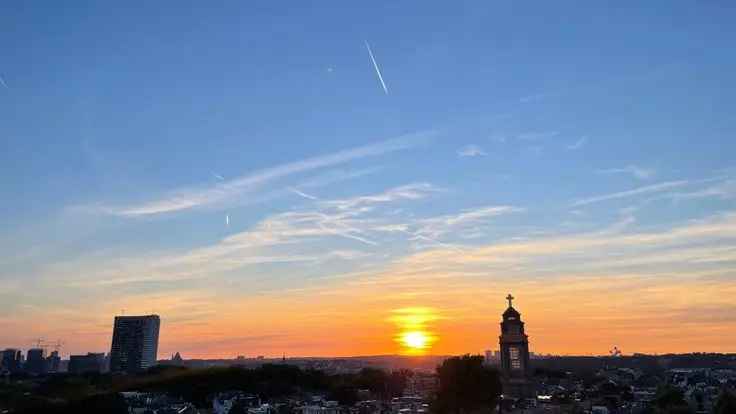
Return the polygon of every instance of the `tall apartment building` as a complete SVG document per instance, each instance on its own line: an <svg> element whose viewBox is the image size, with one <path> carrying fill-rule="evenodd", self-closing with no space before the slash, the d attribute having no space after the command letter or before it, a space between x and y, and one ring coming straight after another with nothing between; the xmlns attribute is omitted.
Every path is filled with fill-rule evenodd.
<svg viewBox="0 0 736 414"><path fill-rule="evenodd" d="M156 365L160 323L159 315L146 315L144 316L115 316L114 327L110 357L110 372L135 372L144 370Z"/></svg>

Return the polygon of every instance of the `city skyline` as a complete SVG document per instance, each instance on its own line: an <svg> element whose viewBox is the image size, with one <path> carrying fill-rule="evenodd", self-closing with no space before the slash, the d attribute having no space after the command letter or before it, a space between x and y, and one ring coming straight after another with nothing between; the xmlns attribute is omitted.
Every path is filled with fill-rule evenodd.
<svg viewBox="0 0 736 414"><path fill-rule="evenodd" d="M481 353L497 344L497 327L509 292L516 297L529 331L529 351L565 355L605 354L615 345L627 353L736 352L736 163L734 73L732 8L706 3L615 8L565 3L525 7L482 1L397 4L293 6L288 12L274 5L227 4L218 9L164 2L136 7L109 4L39 5L10 2L0 6L0 32L4 40L0 79L0 348L29 348L34 338L63 339L65 355L109 351L114 315L161 314L159 358L179 351L184 358L251 356L328 356Z"/></svg>

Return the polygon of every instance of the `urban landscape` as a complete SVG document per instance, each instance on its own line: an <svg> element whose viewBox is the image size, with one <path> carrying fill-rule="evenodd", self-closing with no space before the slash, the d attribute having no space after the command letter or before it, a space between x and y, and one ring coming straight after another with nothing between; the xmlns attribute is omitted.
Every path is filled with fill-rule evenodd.
<svg viewBox="0 0 736 414"><path fill-rule="evenodd" d="M736 408L736 354L625 355L614 347L607 356L567 356L537 355L529 350L529 339L519 311L513 307L513 296L509 293L507 310L501 316L499 350L486 351L485 355L444 356L390 356L331 358L247 358L243 356L228 360L186 360L178 352L167 359L156 359L161 318L157 315L115 317L110 353L73 354L63 362L57 348L48 355L43 347L28 349L24 355L20 349L5 349L2 353L0 396L0 412L4 414L32 412L94 412L167 414L171 413L262 414L292 413L309 414L359 414L483 413L490 412L528 413L633 414L656 413L733 413Z"/></svg>
<svg viewBox="0 0 736 414"><path fill-rule="evenodd" d="M736 0L645 1L391 0L355 1L193 0L0 0L0 414L736 414Z"/></svg>

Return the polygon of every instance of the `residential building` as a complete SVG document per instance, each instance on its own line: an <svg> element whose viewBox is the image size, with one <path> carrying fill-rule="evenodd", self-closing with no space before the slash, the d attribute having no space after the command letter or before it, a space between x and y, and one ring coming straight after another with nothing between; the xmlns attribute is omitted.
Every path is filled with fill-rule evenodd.
<svg viewBox="0 0 736 414"><path fill-rule="evenodd" d="M119 316L115 317L110 359L110 371L115 372L135 372L144 370L156 365L160 324L160 319L158 315L147 315L143 316Z"/></svg>

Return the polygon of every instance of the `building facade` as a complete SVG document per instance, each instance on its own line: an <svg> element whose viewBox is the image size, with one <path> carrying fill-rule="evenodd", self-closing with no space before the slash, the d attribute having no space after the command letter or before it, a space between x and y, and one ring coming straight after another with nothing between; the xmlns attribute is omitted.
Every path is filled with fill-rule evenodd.
<svg viewBox="0 0 736 414"><path fill-rule="evenodd" d="M2 357L0 360L0 369L5 370L11 373L16 373L22 371L22 354L20 349L9 348L2 351Z"/></svg>
<svg viewBox="0 0 736 414"><path fill-rule="evenodd" d="M100 373L105 371L106 358L104 353L89 353L85 355L70 355L68 366L68 372L72 374L95 373Z"/></svg>
<svg viewBox="0 0 736 414"><path fill-rule="evenodd" d="M119 316L115 317L110 359L110 371L115 372L135 372L144 370L156 364L160 324L160 319L158 315L148 315L144 316Z"/></svg>
<svg viewBox="0 0 736 414"><path fill-rule="evenodd" d="M500 352L500 370L504 396L515 398L527 398L534 397L534 389L531 379L531 370L529 364L529 346L528 337L525 333L524 326L520 313L512 306L513 295L507 295L508 307L502 316L501 329L501 334L499 338Z"/></svg>
<svg viewBox="0 0 736 414"><path fill-rule="evenodd" d="M29 373L37 375L43 375L47 373L48 369L48 362L45 354L45 350L41 348L32 348L27 351L26 356L25 370Z"/></svg>

